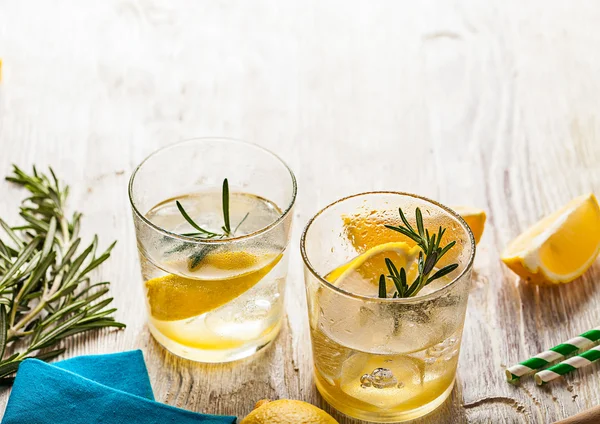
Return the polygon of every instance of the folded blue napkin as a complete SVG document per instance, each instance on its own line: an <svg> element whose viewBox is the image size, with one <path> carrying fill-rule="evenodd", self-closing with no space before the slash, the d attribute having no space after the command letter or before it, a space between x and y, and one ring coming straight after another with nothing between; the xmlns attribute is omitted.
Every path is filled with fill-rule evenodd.
<svg viewBox="0 0 600 424"><path fill-rule="evenodd" d="M59 423L80 424L100 423L105 424L162 424L166 423L187 424L234 424L237 417L199 414L155 402L143 356L140 350L113 354L82 356L51 364L34 359L27 359L20 366L12 390L3 419L1 424L55 424Z"/></svg>

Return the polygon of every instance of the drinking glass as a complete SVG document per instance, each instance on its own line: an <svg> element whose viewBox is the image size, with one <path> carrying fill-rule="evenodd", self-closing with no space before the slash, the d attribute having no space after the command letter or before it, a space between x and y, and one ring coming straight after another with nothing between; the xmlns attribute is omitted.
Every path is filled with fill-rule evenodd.
<svg viewBox="0 0 600 424"><path fill-rule="evenodd" d="M344 198L324 208L308 222L301 239L301 252L305 266L305 278L316 385L323 398L336 409L354 418L377 422L395 422L413 419L427 414L444 402L453 388L470 285L475 246L472 232L460 216L445 206L420 196L396 192L370 192ZM363 290L354 292L338 286L327 276L379 244L403 242L413 246L415 242L401 233L386 228L385 224L396 226L403 225L398 210L402 208L410 224L415 228L416 207L422 212L424 227L433 234L440 226L447 229L443 237L445 244L453 240L457 242L439 262L440 268L452 263L459 264L453 272L423 288L416 296L407 298L379 298L376 284L371 295Z"/></svg>
<svg viewBox="0 0 600 424"><path fill-rule="evenodd" d="M288 247L296 190L296 179L288 166L274 154L256 145L236 140L217 138L199 138L174 144L154 152L137 167L130 180L129 193L133 214L150 332L161 345L178 356L201 362L226 362L249 356L270 343L279 332L283 314L283 299L288 266ZM193 223L185 217L184 211Z"/></svg>

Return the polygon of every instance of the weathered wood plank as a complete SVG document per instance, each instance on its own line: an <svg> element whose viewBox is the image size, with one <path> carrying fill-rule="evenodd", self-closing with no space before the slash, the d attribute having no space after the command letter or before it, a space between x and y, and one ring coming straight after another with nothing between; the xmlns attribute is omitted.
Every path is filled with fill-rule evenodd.
<svg viewBox="0 0 600 424"><path fill-rule="evenodd" d="M600 59L598 55L600 6L597 2L532 1L379 2L347 1L277 2L113 0L102 2L0 0L0 56L4 61L4 80L0 86L0 174L7 174L10 163L51 165L74 186L71 204L85 211L85 234L100 233L102 243L119 240L114 256L101 272L102 278L111 279L120 319L128 324L128 330L84 337L70 344L69 355L143 348L158 399L190 410L245 415L259 398L291 397L321 403L313 385L301 263L297 247L301 228L319 208L344 195L378 188L417 192L450 204L465 204L485 208L489 214L488 227L479 247L456 388L444 406L421 422L551 422L595 405L600 397L598 366L590 367L542 390L527 381L519 388L504 383L501 369L600 322L600 296L595 287L600 271L598 264L579 281L565 287L539 288L520 283L497 259L504 245L530 223L584 191L600 191ZM170 356L153 341L144 326L144 310L135 245L126 190L127 179L135 165L153 149L185 137L219 135L248 139L278 152L297 173L299 188L287 300L288 323L275 344L258 357L231 365L199 365ZM0 215L14 220L20 192L3 184ZM342 424L356 422L336 414Z"/></svg>

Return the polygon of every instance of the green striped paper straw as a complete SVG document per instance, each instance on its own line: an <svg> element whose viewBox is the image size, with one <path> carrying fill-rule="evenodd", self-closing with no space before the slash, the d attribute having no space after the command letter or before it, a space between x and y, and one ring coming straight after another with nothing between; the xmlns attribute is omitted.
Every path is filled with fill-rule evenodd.
<svg viewBox="0 0 600 424"><path fill-rule="evenodd" d="M580 368L590 365L593 362L600 359L600 346L597 346L589 350L571 358L565 360L545 370L543 370L535 374L534 379L538 385L542 385L560 377L561 376Z"/></svg>
<svg viewBox="0 0 600 424"><path fill-rule="evenodd" d="M587 347L600 339L600 327L597 327L569 340L520 363L505 370L507 381L515 383L522 377L532 373L539 369L544 368L553 362L560 360L573 353Z"/></svg>

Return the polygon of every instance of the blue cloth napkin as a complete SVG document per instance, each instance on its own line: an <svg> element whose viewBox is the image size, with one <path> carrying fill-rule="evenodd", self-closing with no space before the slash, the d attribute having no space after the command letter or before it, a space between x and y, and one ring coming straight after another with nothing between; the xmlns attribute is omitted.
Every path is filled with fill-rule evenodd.
<svg viewBox="0 0 600 424"><path fill-rule="evenodd" d="M113 354L82 356L51 364L34 359L27 359L20 365L6 409L2 424L55 424L59 423L80 424L100 423L105 424L161 424L165 423L188 424L234 424L237 417L199 414L155 402L143 356L140 350Z"/></svg>

